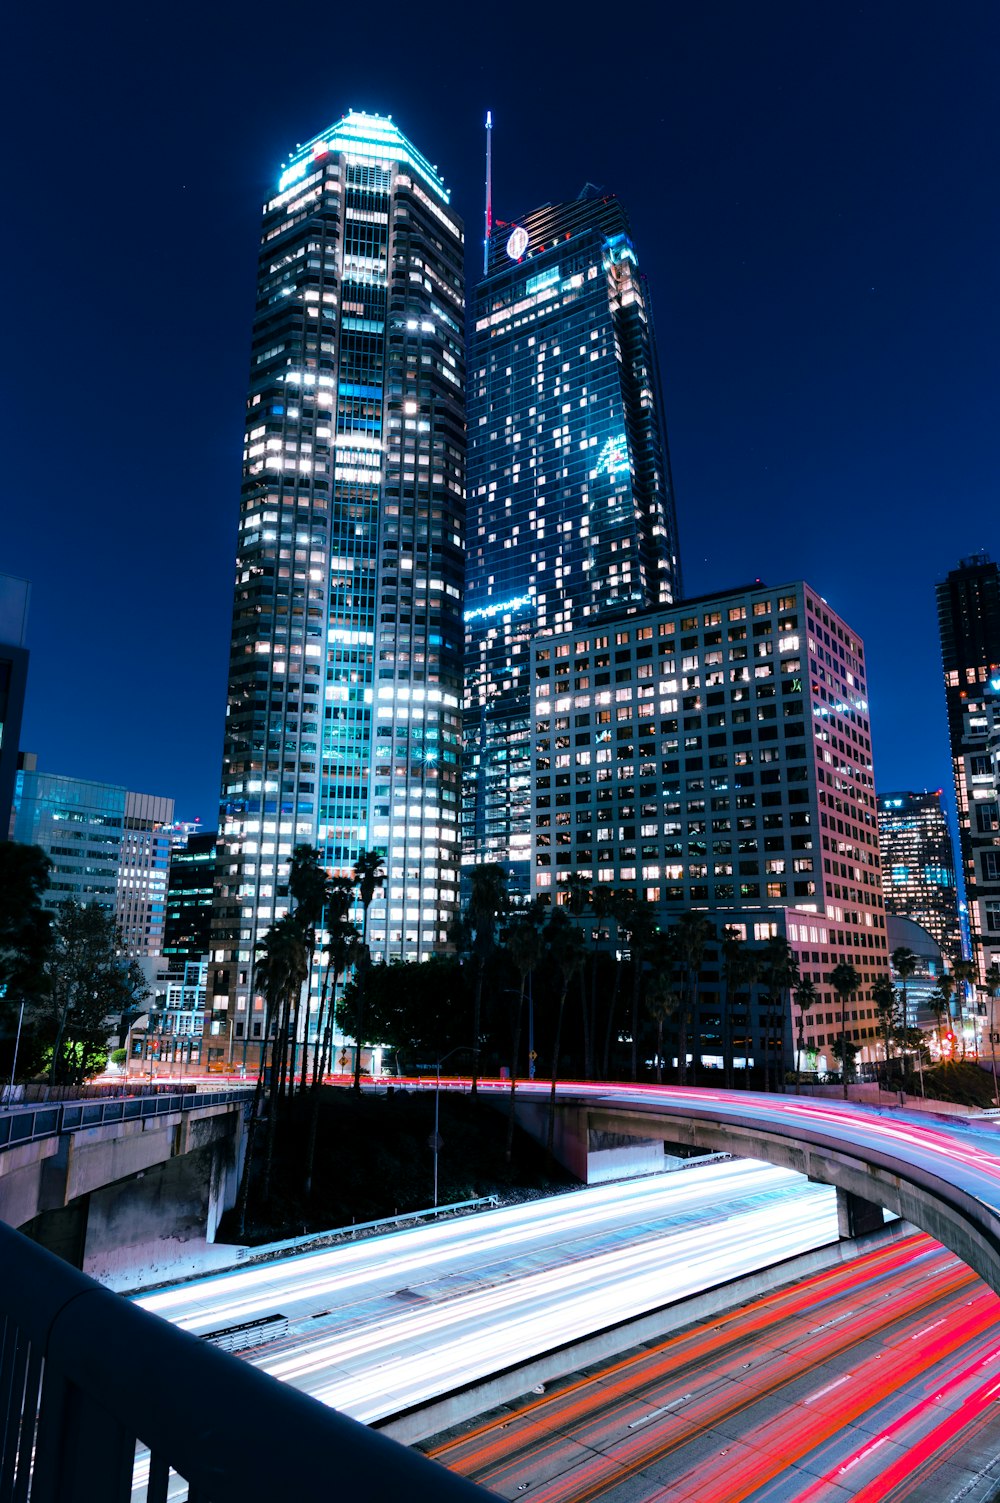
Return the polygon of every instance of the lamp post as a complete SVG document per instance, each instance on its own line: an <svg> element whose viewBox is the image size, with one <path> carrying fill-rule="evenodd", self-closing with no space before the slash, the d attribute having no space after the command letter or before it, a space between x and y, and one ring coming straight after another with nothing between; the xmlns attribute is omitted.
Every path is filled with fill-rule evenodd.
<svg viewBox="0 0 1000 1503"><path fill-rule="evenodd" d="M472 1046L457 1046L442 1057L438 1058L436 1062L436 1071L434 1125L432 1137L433 1161L433 1205L436 1210L438 1203L438 1157L440 1145L439 1122L439 1107L441 1066L456 1054L460 1052L466 1052L479 1053L479 1048Z"/></svg>

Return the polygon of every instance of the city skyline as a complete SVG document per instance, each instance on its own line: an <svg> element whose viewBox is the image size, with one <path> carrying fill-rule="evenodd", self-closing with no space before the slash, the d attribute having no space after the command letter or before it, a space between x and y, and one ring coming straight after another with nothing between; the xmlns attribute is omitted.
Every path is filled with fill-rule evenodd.
<svg viewBox="0 0 1000 1503"><path fill-rule="evenodd" d="M266 100L245 85L260 67L252 25L232 32L224 13L200 24L194 48L180 16L151 57L143 36L63 30L43 47L29 16L16 19L35 166L19 168L26 224L46 223L52 175L37 164L57 159L70 228L39 240L30 259L8 245L10 283L20 291L11 326L22 379L13 393L12 509L0 568L32 582L31 661L22 745L55 772L168 791L182 816L214 824L220 773L230 574L238 511L242 387L253 294L254 223L282 155L351 106L388 112L437 164L467 225L470 274L478 261L485 109L494 110L494 204L505 220L596 180L627 204L653 293L686 591L723 591L750 578L809 577L868 643L877 786L948 786L947 738L932 588L963 555L1000 549L990 509L996 462L987 440L996 397L995 330L988 291L997 212L986 196L997 19L988 6L968 5L943 29L935 9L807 18L787 4L761 18L724 4L710 14L660 16L647 36L649 57L610 77L589 43L543 15L532 38L534 60L552 58L544 109L521 106L525 60L519 43L450 30L397 58L309 59L293 80L271 78ZM54 347L66 411L56 437L49 426ZM600 106L582 109L578 84L589 68L600 85ZM140 229L146 192L157 192L156 233ZM426 90L431 62L450 78L447 91ZM212 249L213 275L190 249L195 235ZM66 666L70 640L90 672ZM75 151L65 147L65 116L74 115ZM72 275L71 311L58 290ZM922 736L907 734L919 704Z"/></svg>

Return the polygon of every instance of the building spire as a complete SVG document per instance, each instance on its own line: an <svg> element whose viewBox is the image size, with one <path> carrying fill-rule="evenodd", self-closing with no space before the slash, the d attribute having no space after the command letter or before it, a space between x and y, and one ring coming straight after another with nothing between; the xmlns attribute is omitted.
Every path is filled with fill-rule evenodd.
<svg viewBox="0 0 1000 1503"><path fill-rule="evenodd" d="M492 231L492 153L491 149L492 135L492 111L487 111L485 126L486 134L486 173L485 196L485 226L483 271L484 277L488 272L489 247Z"/></svg>

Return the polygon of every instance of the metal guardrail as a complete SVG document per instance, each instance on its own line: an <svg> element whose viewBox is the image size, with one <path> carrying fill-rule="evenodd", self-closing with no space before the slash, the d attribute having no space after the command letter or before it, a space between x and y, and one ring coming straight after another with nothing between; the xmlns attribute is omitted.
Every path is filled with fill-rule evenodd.
<svg viewBox="0 0 1000 1503"><path fill-rule="evenodd" d="M91 1127L161 1116L172 1113L223 1104L241 1103L253 1099L253 1089L167 1093L141 1097L124 1097L67 1101L48 1105L15 1108L0 1114L0 1151L9 1147Z"/></svg>
<svg viewBox="0 0 1000 1503"><path fill-rule="evenodd" d="M484 1503L491 1495L445 1469L122 1299L0 1222L0 1503L126 1503L148 1467L147 1503L178 1497L176 1476L187 1483L186 1503L268 1503L286 1497L399 1503ZM139 1356L148 1381L136 1381L135 1359Z"/></svg>

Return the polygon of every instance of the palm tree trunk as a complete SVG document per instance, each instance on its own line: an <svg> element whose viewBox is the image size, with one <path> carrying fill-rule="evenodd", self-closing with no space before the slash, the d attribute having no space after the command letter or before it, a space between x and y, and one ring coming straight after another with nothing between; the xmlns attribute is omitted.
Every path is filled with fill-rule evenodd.
<svg viewBox="0 0 1000 1503"><path fill-rule="evenodd" d="M616 961L614 983L606 1020L603 1057L603 1075L606 1080L609 1075L610 1053L611 1039L620 988L621 966L620 961Z"/></svg>
<svg viewBox="0 0 1000 1503"><path fill-rule="evenodd" d="M554 1131L556 1096L556 1091L558 1076L563 1013L567 989L564 987L560 996L553 1051L547 1142L547 1152L550 1160L553 1156L554 1144Z"/></svg>
<svg viewBox="0 0 1000 1503"><path fill-rule="evenodd" d="M511 1164L515 1121L515 1108L516 1078L520 1044L521 1026L526 980L526 975L522 978L513 1034L512 1049L511 1083L506 1142L505 1147L505 1163Z"/></svg>

